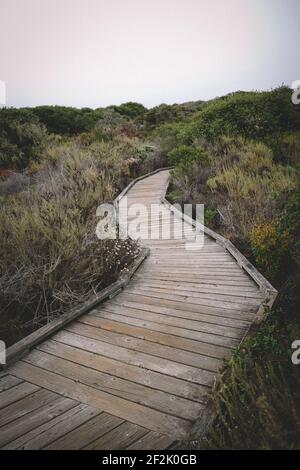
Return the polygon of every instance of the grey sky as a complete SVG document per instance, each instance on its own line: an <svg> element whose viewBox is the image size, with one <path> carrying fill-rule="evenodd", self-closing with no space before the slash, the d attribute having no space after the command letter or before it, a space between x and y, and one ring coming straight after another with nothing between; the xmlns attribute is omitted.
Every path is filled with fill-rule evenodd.
<svg viewBox="0 0 300 470"><path fill-rule="evenodd" d="M300 0L0 0L0 79L6 82L7 106L33 106L41 104L54 104L95 107L131 101L141 102L147 106L153 106L163 102L170 103L209 98L237 90L269 89L283 83L290 84L300 78L299 55L300 33L299 23L300 13Z"/></svg>

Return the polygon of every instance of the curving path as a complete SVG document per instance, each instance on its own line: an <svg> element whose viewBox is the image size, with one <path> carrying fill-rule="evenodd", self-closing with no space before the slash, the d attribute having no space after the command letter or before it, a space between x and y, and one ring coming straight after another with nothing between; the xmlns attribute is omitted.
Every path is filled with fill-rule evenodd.
<svg viewBox="0 0 300 470"><path fill-rule="evenodd" d="M0 447L10 449L16 448L35 449L161 449L169 447L177 440L186 438L205 409L205 403L223 361L241 341L261 304L264 296L257 286L229 253L206 234L204 248L198 251L186 251L183 240L149 240L142 242L150 248L150 255L141 266L126 289L113 298L71 323L42 343L2 374L0 381ZM162 171L136 183L127 193L129 203L159 203L166 190L169 172ZM161 218L151 218L152 229L166 223L170 215L169 209L163 205Z"/></svg>

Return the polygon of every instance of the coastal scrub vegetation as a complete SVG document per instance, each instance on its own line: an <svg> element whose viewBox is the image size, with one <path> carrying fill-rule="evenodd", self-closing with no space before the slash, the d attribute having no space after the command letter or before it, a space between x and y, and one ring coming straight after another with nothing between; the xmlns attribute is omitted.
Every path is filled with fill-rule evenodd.
<svg viewBox="0 0 300 470"><path fill-rule="evenodd" d="M300 368L291 363L291 343L300 337L299 303L300 281L300 107L291 103L291 89L283 86L268 92L237 92L205 102L201 101L171 105L165 104L149 109L138 103L129 103L94 110L46 106L34 108L0 109L0 236L1 240L0 269L0 334L10 345L34 329L78 304L117 278L122 271L128 268L138 253L139 247L129 240L99 241L95 235L97 205L104 201L109 203L133 178L157 168L169 165L174 166L168 197L172 203L205 203L205 223L233 242L279 291L278 303L266 314L262 324L252 328L248 337L225 364L222 375L213 392L213 399L217 412L214 424L205 437L201 436L187 445L193 448L270 449L300 447Z"/></svg>

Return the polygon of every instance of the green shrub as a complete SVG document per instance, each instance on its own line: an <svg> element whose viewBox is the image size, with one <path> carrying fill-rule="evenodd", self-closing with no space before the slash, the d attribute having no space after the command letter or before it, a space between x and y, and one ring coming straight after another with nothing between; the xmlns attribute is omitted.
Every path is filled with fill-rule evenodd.
<svg viewBox="0 0 300 470"><path fill-rule="evenodd" d="M291 90L286 87L281 87L270 92L239 92L220 98L213 100L205 105L201 111L193 116L190 123L183 128L182 133L182 137L185 142L192 143L195 138L203 137L214 140L220 135L241 136L252 139L263 139L279 132L291 131L300 129L300 111L299 107L293 105L291 101Z"/></svg>
<svg viewBox="0 0 300 470"><path fill-rule="evenodd" d="M0 110L0 169L7 168L20 170L26 168L30 161L37 160L41 157L41 153L45 146L47 138L46 128L40 124L38 120L31 111L24 110L10 109L4 108Z"/></svg>
<svg viewBox="0 0 300 470"><path fill-rule="evenodd" d="M208 156L206 152L200 147L196 147L184 145L180 145L169 152L167 156L168 161L170 165L175 165L182 164L187 166L193 162L199 160L204 162L208 160Z"/></svg>

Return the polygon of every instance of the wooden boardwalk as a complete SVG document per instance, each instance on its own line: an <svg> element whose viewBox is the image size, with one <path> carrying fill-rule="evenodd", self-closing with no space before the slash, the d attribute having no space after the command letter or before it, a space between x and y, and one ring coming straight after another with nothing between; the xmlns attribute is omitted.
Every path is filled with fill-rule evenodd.
<svg viewBox="0 0 300 470"><path fill-rule="evenodd" d="M150 248L150 255L141 266L126 289L94 310L66 326L60 331L34 348L30 353L2 373L0 379L0 447L7 449L161 449L169 447L177 440L186 439L194 424L201 414L223 359L229 357L231 350L239 344L262 302L263 295L256 284L238 265L235 259L212 239L205 236L205 245L200 251L186 251L184 240L146 240L142 242ZM162 171L136 183L128 193L128 203L158 204L165 192L169 171ZM164 205L161 218L151 218L151 228L167 223L170 215L169 209Z"/></svg>

